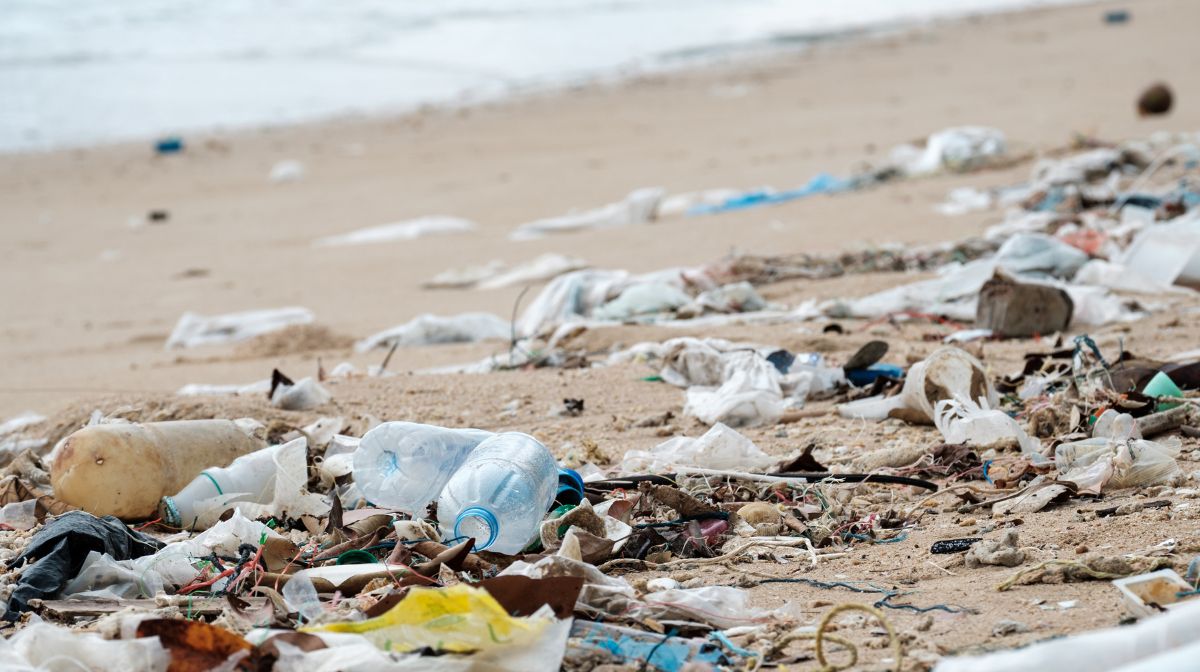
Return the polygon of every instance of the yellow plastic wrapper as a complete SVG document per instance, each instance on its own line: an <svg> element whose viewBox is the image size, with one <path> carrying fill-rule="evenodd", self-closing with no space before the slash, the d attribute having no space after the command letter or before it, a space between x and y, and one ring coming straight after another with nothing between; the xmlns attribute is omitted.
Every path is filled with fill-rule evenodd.
<svg viewBox="0 0 1200 672"><path fill-rule="evenodd" d="M360 633L378 647L387 651L406 652L427 647L444 652L465 653L512 645L525 645L537 639L552 619L531 617L514 618L485 590L461 584L445 588L412 588L404 599L383 615L364 621L333 623L303 628L307 632Z"/></svg>

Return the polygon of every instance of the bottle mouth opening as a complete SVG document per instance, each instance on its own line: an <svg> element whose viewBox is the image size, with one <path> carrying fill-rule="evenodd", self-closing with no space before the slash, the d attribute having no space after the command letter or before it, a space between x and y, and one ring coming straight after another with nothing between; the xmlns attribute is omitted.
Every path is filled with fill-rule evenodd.
<svg viewBox="0 0 1200 672"><path fill-rule="evenodd" d="M476 539L474 550L484 550L492 546L497 539L499 526L496 518L492 512L484 508L476 506L465 509L457 516L454 527L455 538L470 537Z"/></svg>
<svg viewBox="0 0 1200 672"><path fill-rule="evenodd" d="M159 512L163 522L170 527L179 528L182 524L180 513L173 497L165 496L160 500Z"/></svg>

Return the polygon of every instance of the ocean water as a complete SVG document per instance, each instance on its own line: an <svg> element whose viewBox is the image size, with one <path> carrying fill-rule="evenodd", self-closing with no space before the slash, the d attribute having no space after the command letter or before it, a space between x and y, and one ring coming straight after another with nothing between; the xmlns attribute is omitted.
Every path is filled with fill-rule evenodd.
<svg viewBox="0 0 1200 672"><path fill-rule="evenodd" d="M693 60L796 47L810 37L966 14L1072 2L1076 0L7 0L0 7L0 152L24 151L118 141L195 130L283 124L347 115L396 112L424 104L461 104L500 96L513 91L685 65Z"/></svg>

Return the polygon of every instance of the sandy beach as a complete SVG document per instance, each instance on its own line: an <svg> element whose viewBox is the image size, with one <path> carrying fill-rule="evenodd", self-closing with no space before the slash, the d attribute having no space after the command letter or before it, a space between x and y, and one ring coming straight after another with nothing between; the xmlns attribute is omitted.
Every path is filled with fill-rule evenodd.
<svg viewBox="0 0 1200 672"><path fill-rule="evenodd" d="M28 410L50 416L51 440L74 430L96 409L137 420L252 416L297 426L321 416L340 415L357 432L379 418L530 432L562 458L592 441L610 462L632 449L649 449L671 433L698 436L705 428L681 416L667 427L632 427L636 420L682 407L680 390L640 380L654 371L637 364L589 369L508 371L482 375L416 375L420 369L468 362L509 350L507 341L399 348L387 366L397 377L331 381L332 408L301 412L278 411L261 398L176 397L174 392L188 383L243 384L266 378L275 367L298 379L347 360L362 368L382 361L385 351L357 353L350 343L424 313L491 312L508 319L522 289L425 289L421 283L446 270L501 260L512 265L552 252L583 259L591 266L641 272L711 263L732 254L822 254L965 239L1002 220L996 208L949 217L934 211L952 188L1018 184L1028 177L1032 159L1062 151L1081 136L1114 142L1200 128L1200 52L1194 40L1200 4L1183 0L1143 0L1127 24L1106 25L1103 12L1126 4L1102 3L1018 12L822 42L804 51L538 94L462 109L431 109L394 118L354 118L309 125L188 136L186 152L156 157L149 142L0 157L0 282L8 289L0 295L0 419ZM976 517L948 507L899 544L865 546L802 574L823 580L851 577L915 591L906 601L969 605L977 614L888 612L912 649L942 654L1005 647L1117 623L1122 613L1116 592L1088 583L1045 585L999 594L992 588L1012 570L933 567L927 548L935 539L971 535ZM617 201L635 189L656 185L672 193L714 188L797 187L822 171L841 176L885 161L890 148L959 124L997 127L1007 135L1012 166L899 180L872 188L734 212L514 241L507 237L518 224ZM823 334L820 325L786 324L683 329L659 326L617 327L587 332L576 345L594 353L679 335L714 336L821 353L838 363L873 337L893 343L888 360L910 365L936 348L925 336L944 333L931 324L873 325L851 319L846 336ZM1133 551L1172 537L1200 551L1195 514L1152 512L1079 525L1075 504L1023 517L1021 543L1051 554L1082 546ZM163 345L182 313L214 314L285 306L306 306L327 331L315 338L167 350ZM813 442L836 457L895 442L933 442L932 429L889 423L873 426L828 416L742 432L769 453L783 455ZM1194 348L1195 299L1184 297L1169 312L1091 332L1101 346L1158 358ZM815 281L792 280L760 288L765 298L793 307L809 299L862 296L918 276L868 272ZM365 245L314 247L317 238L436 214L477 222L476 231ZM813 587L777 584L749 588L757 605L771 609L793 599L815 617L840 597ZM990 373L1019 371L1024 353L1050 344L1008 340L981 346ZM1158 80L1171 83L1177 104L1168 116L1140 118L1133 105L1141 89ZM303 177L275 183L267 175L280 160L303 163ZM1029 632L993 639L993 625L1005 617L1029 624ZM762 574L793 575L798 566L760 562L742 566ZM564 396L587 401L580 417L553 416ZM873 647L859 652L877 667L887 650ZM1103 501L1109 507L1141 496L1128 493ZM667 573L642 571L628 577L640 581ZM147 221L155 209L169 213L164 222ZM1078 599L1075 609L1042 608ZM886 489L860 495L887 498Z"/></svg>
<svg viewBox="0 0 1200 672"><path fill-rule="evenodd" d="M525 99L474 109L377 120L361 120L189 139L189 152L155 158L148 143L0 158L0 231L4 248L1 351L6 365L0 385L0 413L49 412L85 395L110 391L169 392L189 382L232 383L258 379L274 361L230 360L221 353L164 353L162 343L184 311L212 314L293 305L305 306L335 332L361 338L425 312L448 314L477 309L507 315L520 288L491 291L422 291L419 283L444 270L498 259L518 263L550 251L581 258L595 266L642 272L670 266L707 263L729 253L831 252L889 242L914 243L957 239L979 232L995 214L975 213L950 220L931 210L963 177L940 177L725 215L676 219L659 224L511 242L505 236L519 223L612 202L641 186L661 186L671 191L801 185L818 172L841 173L880 158L893 146L953 125L980 124L1004 129L1014 147L1035 153L1066 145L1076 132L1114 140L1200 126L1200 110L1183 103L1166 119L1139 120L1131 103L1141 88L1157 79L1174 83L1182 102L1189 98L1187 83L1200 58L1184 28L1199 10L1186 2L1153 1L1138 7L1136 20L1116 28L1100 21L1103 5L1035 11L925 28L898 35L817 45L809 53ZM478 232L375 245L313 249L313 239L371 226L439 213L477 221ZM393 364L401 369L459 362L467 354L453 347L400 351ZM302 161L307 175L296 183L272 184L267 173L280 160ZM969 179L985 185L1017 182L1028 172L1025 166ZM141 225L156 208L170 211L167 223Z"/></svg>

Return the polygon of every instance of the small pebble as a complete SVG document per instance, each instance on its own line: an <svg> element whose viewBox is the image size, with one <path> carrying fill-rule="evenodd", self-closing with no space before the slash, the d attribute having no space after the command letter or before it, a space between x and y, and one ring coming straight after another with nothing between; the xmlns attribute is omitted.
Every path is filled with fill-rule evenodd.
<svg viewBox="0 0 1200 672"><path fill-rule="evenodd" d="M973 526L977 524L976 518L970 517L962 520L959 523L960 526L967 527Z"/></svg>
<svg viewBox="0 0 1200 672"><path fill-rule="evenodd" d="M1084 554L1086 553L1091 549L1085 544L1079 544L1075 549L1075 554Z"/></svg>

